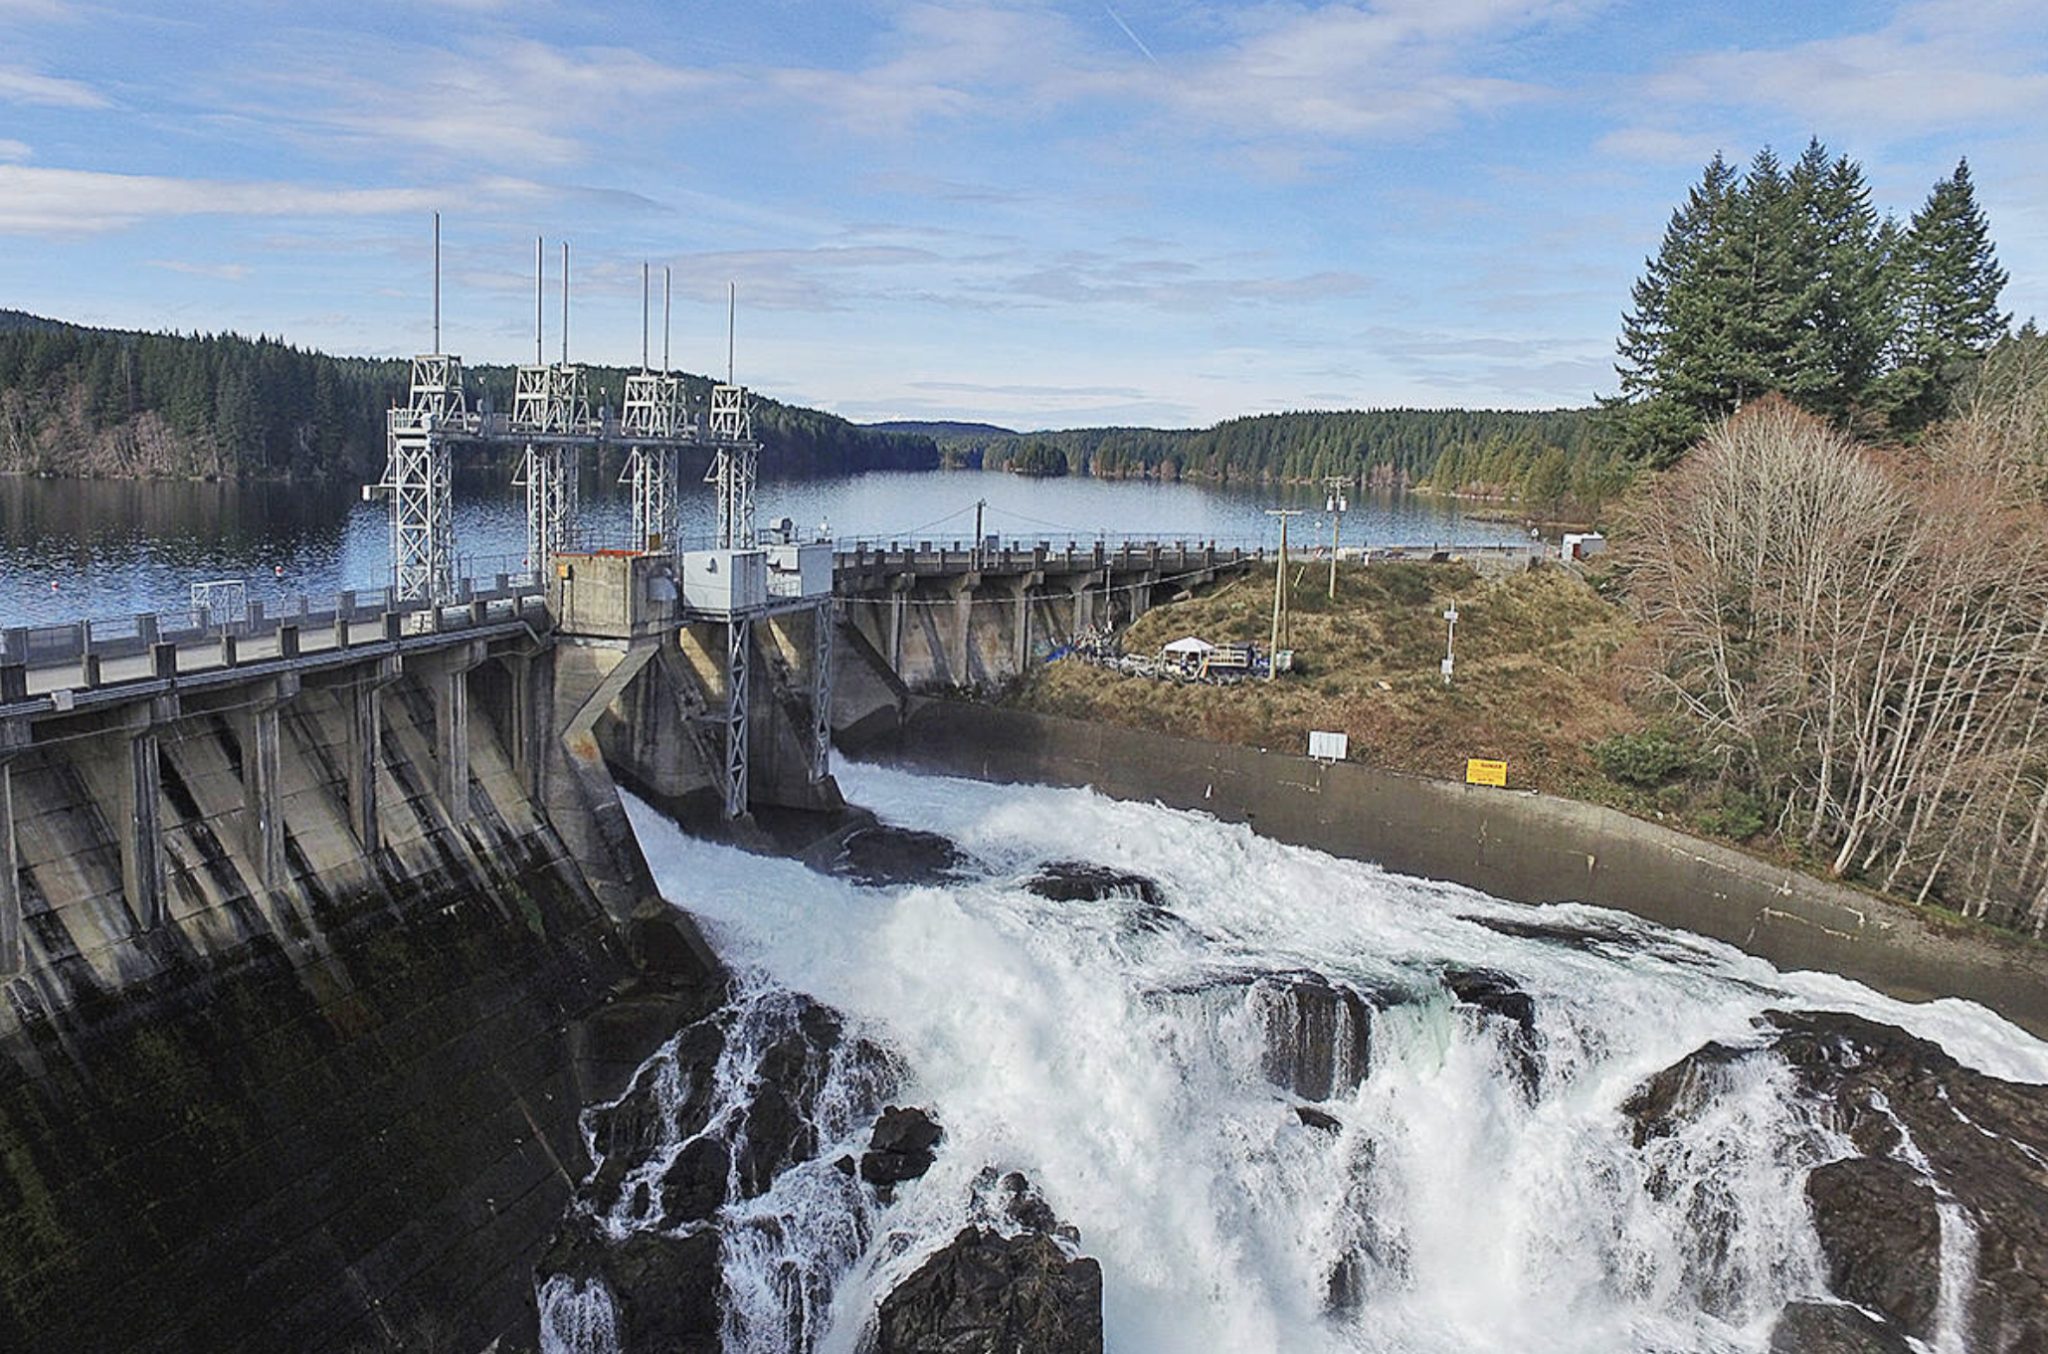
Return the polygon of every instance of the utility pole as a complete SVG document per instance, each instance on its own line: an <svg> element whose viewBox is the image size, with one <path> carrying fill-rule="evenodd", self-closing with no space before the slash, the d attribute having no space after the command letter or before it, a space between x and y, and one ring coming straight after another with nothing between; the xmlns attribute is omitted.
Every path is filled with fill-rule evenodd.
<svg viewBox="0 0 2048 1354"><path fill-rule="evenodd" d="M1447 623L1447 651L1441 665L1442 682L1447 686L1451 683L1454 669L1454 652L1455 628L1459 615L1455 601L1442 613Z"/></svg>
<svg viewBox="0 0 2048 1354"><path fill-rule="evenodd" d="M1287 609L1287 555L1288 521L1293 516L1303 515L1304 510L1266 510L1267 515L1277 517L1280 522L1280 541L1277 561L1274 606L1267 681L1273 680L1277 670L1277 657L1281 640L1283 619Z"/></svg>
<svg viewBox="0 0 2048 1354"><path fill-rule="evenodd" d="M983 522L986 499L979 499L975 505L976 519L973 549L971 557L975 569L979 570L982 564L982 554L985 540Z"/></svg>
<svg viewBox="0 0 2048 1354"><path fill-rule="evenodd" d="M1337 560L1340 545L1342 516L1348 509L1348 491L1352 480L1347 476L1328 476L1324 481L1327 493L1326 510L1332 513L1333 527L1329 583L1329 598L1334 601L1336 596Z"/></svg>

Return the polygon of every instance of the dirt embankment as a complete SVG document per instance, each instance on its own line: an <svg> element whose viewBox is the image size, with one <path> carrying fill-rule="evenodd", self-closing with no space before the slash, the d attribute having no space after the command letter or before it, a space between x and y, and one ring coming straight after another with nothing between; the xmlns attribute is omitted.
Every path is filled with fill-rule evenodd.
<svg viewBox="0 0 2048 1354"><path fill-rule="evenodd" d="M1385 564L1341 566L1335 600L1330 599L1328 564L1311 562L1297 569L1290 630L1296 669L1275 681L1203 686L1131 676L1076 662L1056 663L1019 692L1014 701L1025 709L1298 753L1313 729L1347 733L1353 759L1386 769L1463 780L1467 757L1506 760L1512 786L1613 802L1618 789L1601 773L1588 749L1606 738L1642 728L1645 717L1625 701L1630 672L1622 656L1636 634L1631 619L1573 572L1547 567L1485 580L1465 565ZM1122 636L1126 652L1148 654L1186 634L1217 643L1268 642L1274 585L1270 571L1231 581L1204 597L1152 610ZM1457 605L1455 676L1447 686L1439 673L1449 629L1442 613Z"/></svg>

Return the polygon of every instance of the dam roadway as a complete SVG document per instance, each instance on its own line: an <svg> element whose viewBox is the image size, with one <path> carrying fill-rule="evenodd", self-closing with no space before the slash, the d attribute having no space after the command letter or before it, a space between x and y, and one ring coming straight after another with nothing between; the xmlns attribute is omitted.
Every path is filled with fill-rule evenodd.
<svg viewBox="0 0 2048 1354"><path fill-rule="evenodd" d="M474 731L487 728L536 802L547 796L548 747L599 736L633 783L675 805L716 792L742 813L756 794L769 802L814 807L828 761L831 656L819 657L815 597L772 595L743 623L765 664L705 631L733 628L731 613L694 609L666 578L671 557L606 552L561 560L556 577L502 575L460 583L451 603L391 602L388 593L344 593L317 610L304 600L280 615L251 604L233 616L199 612L6 630L0 638L0 863L21 865L19 820L37 808L13 789L21 760L84 762L107 771L123 907L139 932L172 919L165 839L179 828L164 799L162 742L188 737L192 722L229 720L236 728L238 770L217 815L236 820L223 836L246 849L252 882L265 889L284 883L292 828L283 798L294 777L279 731L280 714L312 688L347 706L341 786L348 828L362 851L379 849L385 693L403 679L426 697L432 741L428 781L448 822L469 817ZM887 656L890 677L955 686L1005 678L1087 627L1142 613L1154 599L1253 565L1259 553L1183 543L974 549L915 543L855 547L834 555L829 609L847 620L845 641ZM0 976L32 967L20 868L0 868ZM32 879L29 891L61 916L66 889ZM100 942L118 947L123 938L99 925Z"/></svg>

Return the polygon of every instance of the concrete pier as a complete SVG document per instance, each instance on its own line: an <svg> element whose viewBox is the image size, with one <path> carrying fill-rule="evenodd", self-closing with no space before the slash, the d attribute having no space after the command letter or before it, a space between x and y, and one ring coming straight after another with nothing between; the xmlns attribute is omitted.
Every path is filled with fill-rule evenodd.
<svg viewBox="0 0 2048 1354"><path fill-rule="evenodd" d="M165 871L162 824L162 787L159 728L176 714L176 697L158 697L127 708L111 736L124 746L126 774L121 783L116 830L120 856L123 888L137 926L144 931L156 930L166 920Z"/></svg>
<svg viewBox="0 0 2048 1354"><path fill-rule="evenodd" d="M13 795L13 761L29 742L29 730L24 720L0 721L0 978L19 972L22 965L23 945L22 935L23 913L19 876L19 859Z"/></svg>
<svg viewBox="0 0 2048 1354"><path fill-rule="evenodd" d="M451 822L460 825L470 819L470 721L469 674L486 660L486 647L473 641L437 651L422 662L423 676L432 694L435 718L436 791Z"/></svg>
<svg viewBox="0 0 2048 1354"><path fill-rule="evenodd" d="M300 682L297 673L287 673L256 686L250 691L249 703L240 724L246 846L260 884L267 889L280 888L287 880L282 782L280 711L300 694Z"/></svg>

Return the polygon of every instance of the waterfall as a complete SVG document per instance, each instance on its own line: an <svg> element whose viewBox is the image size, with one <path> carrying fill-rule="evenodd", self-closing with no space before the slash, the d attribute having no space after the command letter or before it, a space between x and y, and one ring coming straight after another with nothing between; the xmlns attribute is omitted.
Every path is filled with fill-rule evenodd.
<svg viewBox="0 0 2048 1354"><path fill-rule="evenodd" d="M610 1234L716 1228L723 1258L722 1337L727 1350L855 1354L878 1301L966 1224L991 1222L989 1172L1022 1170L1102 1265L1108 1348L1147 1354L1229 1348L1427 1353L1476 1349L1762 1351L1783 1304L1825 1292L1825 1273L1801 1188L1808 1171L1853 1149L1797 1092L1790 1069L1774 1055L1730 1059L1702 1073L1701 1109L1665 1135L1637 1143L1624 1105L1646 1079L1710 1042L1754 1048L1760 1012L1807 1007L1859 1012L1939 1042L1964 1063L2012 1080L2048 1081L2048 1046L1959 1001L1907 1006L1827 975L1786 974L1723 945L1582 905L1532 908L1283 845L1198 815L1067 790L983 785L855 766L840 773L849 796L896 824L949 837L968 864L939 882L874 888L689 838L645 805L628 808L665 896L694 913L741 978L704 1085L671 1047L640 1072L670 1118L594 1209ZM932 1169L884 1201L846 1170L885 1099L929 1108L947 1135ZM549 1354L603 1350L610 1297L554 1277L542 1291ZM800 1128L778 1175L744 1180L763 1087L793 1077ZM663 1182L691 1149L728 1163L717 1215L681 1223L664 1213ZM1031 882L1061 862L1128 872L1151 883L1056 902ZM789 1040L820 1009L845 1028L794 1056Z"/></svg>

